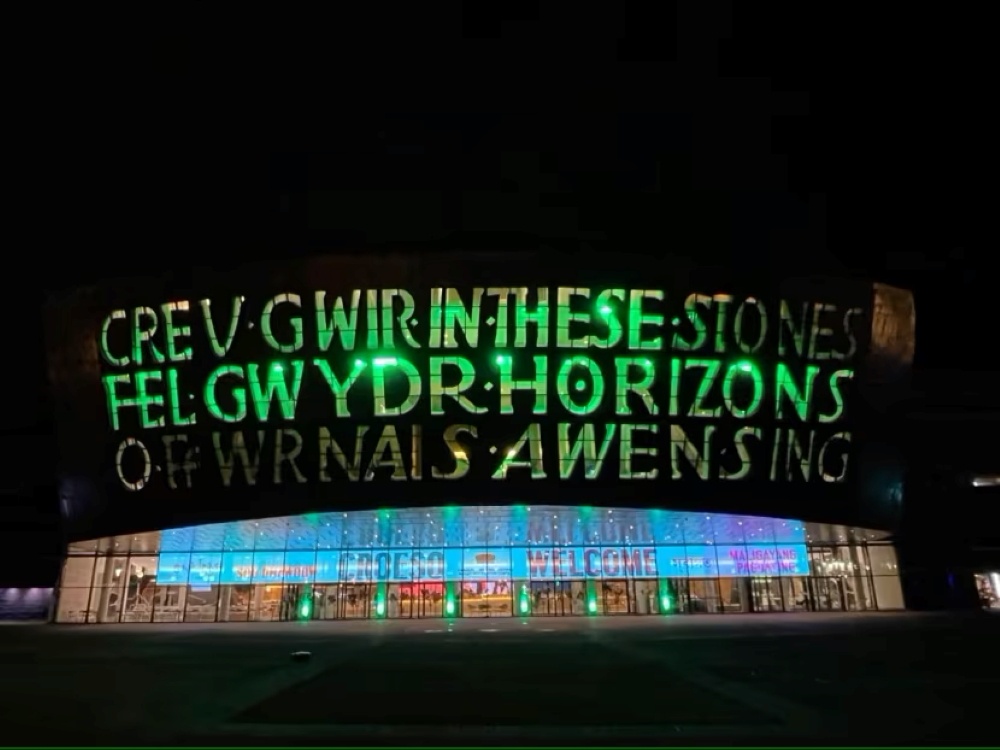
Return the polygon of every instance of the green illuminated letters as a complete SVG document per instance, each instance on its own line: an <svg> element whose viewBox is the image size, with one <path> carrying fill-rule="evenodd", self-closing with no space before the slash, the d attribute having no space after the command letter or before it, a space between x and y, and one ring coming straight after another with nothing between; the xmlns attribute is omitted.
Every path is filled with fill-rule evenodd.
<svg viewBox="0 0 1000 750"><path fill-rule="evenodd" d="M723 399L729 412L735 417L743 419L749 418L755 415L761 406L764 389L763 378L758 368L751 362L738 362L733 364L728 369L722 384ZM742 375L748 376L751 381L753 390L749 403L744 407L737 406L734 402L733 395L735 379Z"/></svg>
<svg viewBox="0 0 1000 750"><path fill-rule="evenodd" d="M631 290L629 300L629 330L628 345L630 349L649 350L658 350L663 348L662 336L657 336L649 340L642 340L643 325L650 325L662 328L664 321L664 315L656 313L643 313L643 300L650 300L663 301L665 293L661 290Z"/></svg>
<svg viewBox="0 0 1000 750"><path fill-rule="evenodd" d="M203 299L200 303L210 344L214 353L218 357L223 357L228 353L234 341L241 314L243 302L243 297L234 297L232 301L229 328L226 338L223 342L219 342L215 324L210 299Z"/></svg>
<svg viewBox="0 0 1000 750"><path fill-rule="evenodd" d="M255 363L247 366L247 373L254 410L259 421L267 422L272 402L277 395L278 408L283 419L287 421L294 419L296 406L303 376L304 364L302 360L291 360L287 366L281 363L274 363L266 367L264 382L260 377L260 365ZM290 386L286 378L289 365L292 372L292 380Z"/></svg>
<svg viewBox="0 0 1000 750"><path fill-rule="evenodd" d="M655 368L652 361L646 358L628 358L620 357L615 359L616 377L616 414L626 416L631 414L627 396L630 391L635 393L639 396L650 415L657 416L659 409L652 396L650 390L655 381ZM630 382L629 375L631 369L638 369L642 371L643 377L637 382Z"/></svg>
<svg viewBox="0 0 1000 750"><path fill-rule="evenodd" d="M332 370L331 366L327 360L318 358L313 361L314 366L319 370L335 399L336 417L351 417L347 401L347 393L361 375L366 366L365 362L359 359L354 361L352 369L344 382L340 382Z"/></svg>
<svg viewBox="0 0 1000 750"><path fill-rule="evenodd" d="M564 360L557 374L557 390L558 396L564 408L572 414L581 415L589 414L596 410L600 404L604 393L604 378L597 363L587 357L577 356ZM590 381L589 385L590 395L587 401L582 405L575 403L571 395L569 379L574 368L582 368L588 371ZM587 390L588 385L583 379L573 382L572 391L581 392Z"/></svg>
<svg viewBox="0 0 1000 750"><path fill-rule="evenodd" d="M355 345L355 341L361 290L352 290L349 316L345 311L343 297L339 296L334 299L333 308L328 317L326 310L326 291L316 291L314 297L317 328L317 346L321 352L327 352L335 335L339 330L341 346L346 351L352 351Z"/></svg>
<svg viewBox="0 0 1000 750"><path fill-rule="evenodd" d="M812 403L813 387L820 368L814 365L805 366L805 381L802 389L799 388L786 364L779 362L776 369L777 391L775 402L777 419L785 419L785 396L792 401L794 410L799 420L804 422L808 421Z"/></svg>
<svg viewBox="0 0 1000 750"><path fill-rule="evenodd" d="M614 437L616 429L615 424L606 424L604 438L598 451L594 425L588 422L581 425L575 441L570 438L570 424L561 422L558 426L558 443L560 474L560 479L568 479L572 476L579 458L583 454L584 462L584 475L586 479L594 479L599 476Z"/></svg>
<svg viewBox="0 0 1000 750"><path fill-rule="evenodd" d="M166 349L166 356L169 361L174 362L190 360L194 354L189 344L178 350L178 339L191 337L191 329L189 325L176 325L174 317L176 313L189 313L189 303L186 299L178 302L170 302L161 306L161 311L163 318Z"/></svg>
<svg viewBox="0 0 1000 750"><path fill-rule="evenodd" d="M379 416L397 416L408 413L416 406L422 391L422 385L420 375L415 366L407 360L400 358L376 358L373 362L373 383L375 402L375 413ZM385 378L385 371L387 367L397 367L408 380L408 395L401 405L391 407L386 405Z"/></svg>
<svg viewBox="0 0 1000 750"><path fill-rule="evenodd" d="M132 359L137 366L141 366L143 362L143 349L147 347L153 362L158 363L164 363L164 356L157 348L152 339L158 329L158 320L154 309L147 307L138 307L133 310L133 324L132 328L133 336ZM148 321L149 325L145 326L143 321Z"/></svg>
<svg viewBox="0 0 1000 750"><path fill-rule="evenodd" d="M227 423L234 423L242 421L247 416L247 398L246 389L241 386L233 387L231 394L235 402L235 411L231 412L224 411L218 401L216 394L216 386L219 380L227 376L234 376L242 382L244 378L243 367L236 365L222 365L215 369L207 378L204 389L204 398L207 410L214 418Z"/></svg>
<svg viewBox="0 0 1000 750"><path fill-rule="evenodd" d="M545 414L547 409L547 357L543 355L534 356L535 378L531 380L513 379L513 357L505 355L500 355L496 358L500 375L500 414L510 414L514 412L512 394L516 390L532 390L535 394L535 403L533 409L534 414Z"/></svg>
<svg viewBox="0 0 1000 750"><path fill-rule="evenodd" d="M571 324L578 323L586 325L590 323L591 318L589 312L572 312L572 297L590 298L590 288L579 288L559 287L557 291L557 347L562 348L588 348L591 336L587 335L579 338L572 338Z"/></svg>
<svg viewBox="0 0 1000 750"><path fill-rule="evenodd" d="M261 318L261 330L265 340L270 347L281 353L292 353L301 349L304 345L303 322L301 316L295 315L289 320L293 333L292 343L281 344L273 335L272 322L272 316L276 307L283 304L289 304L298 309L302 308L300 295L284 293L276 295L265 304Z"/></svg>
<svg viewBox="0 0 1000 750"><path fill-rule="evenodd" d="M467 397L463 393L473 386L475 379L475 367L469 360L461 357L431 357L429 361L430 379L429 387L430 407L430 413L434 415L444 414L443 397L447 396L454 399L465 411L475 414L487 413L487 408L477 406ZM442 370L444 365L449 365L455 367L459 370L460 379L457 384L447 386L443 384Z"/></svg>
<svg viewBox="0 0 1000 750"><path fill-rule="evenodd" d="M114 367L127 367L130 363L130 359L126 354L120 357L116 357L110 353L108 337L111 324L116 320L125 320L127 317L125 310L114 310L103 320L100 338L100 353L105 362Z"/></svg>

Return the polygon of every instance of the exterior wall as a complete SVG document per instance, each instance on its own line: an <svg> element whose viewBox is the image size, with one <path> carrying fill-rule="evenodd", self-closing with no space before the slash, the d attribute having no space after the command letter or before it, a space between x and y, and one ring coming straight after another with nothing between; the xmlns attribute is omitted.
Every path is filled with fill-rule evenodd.
<svg viewBox="0 0 1000 750"><path fill-rule="evenodd" d="M571 268L547 266L531 253L462 253L324 257L216 274L196 270L183 288L150 280L79 291L49 306L49 361L59 425L60 501L72 538L83 539L181 525L313 511L432 507L445 503L595 505L744 513L891 528L901 503L902 465L883 431L883 404L908 366L910 325L906 294L859 281L820 279L761 281L618 254Z"/></svg>
<svg viewBox="0 0 1000 750"><path fill-rule="evenodd" d="M208 525L71 544L62 577L55 620L76 623L172 622L473 616L703 613L898 609L903 607L895 552L879 532L790 520L671 511L519 506L448 508L317 514Z"/></svg>

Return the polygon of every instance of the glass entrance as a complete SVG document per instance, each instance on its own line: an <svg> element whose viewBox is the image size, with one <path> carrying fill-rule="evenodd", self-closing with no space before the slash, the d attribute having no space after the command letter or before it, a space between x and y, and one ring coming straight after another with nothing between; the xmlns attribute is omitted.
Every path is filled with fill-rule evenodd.
<svg viewBox="0 0 1000 750"><path fill-rule="evenodd" d="M501 616L508 617L512 615L512 594L510 582L506 580L488 581L464 581L461 590L461 611L463 617L496 617Z"/></svg>
<svg viewBox="0 0 1000 750"><path fill-rule="evenodd" d="M301 619L311 619L313 615L314 603L312 599L312 586L299 584L285 584L279 608L279 621L291 621Z"/></svg>
<svg viewBox="0 0 1000 750"><path fill-rule="evenodd" d="M811 578L810 582L813 593L812 599L817 611L840 611L844 609L844 598L840 578Z"/></svg>
<svg viewBox="0 0 1000 750"><path fill-rule="evenodd" d="M581 616L585 614L586 584L582 581L533 581L530 588L531 604L531 613L535 615L548 616Z"/></svg>
<svg viewBox="0 0 1000 750"><path fill-rule="evenodd" d="M638 614L658 614L661 608L658 595L659 591L658 581L654 579L639 579L631 582L633 593L631 597L631 612Z"/></svg>
<svg viewBox="0 0 1000 750"><path fill-rule="evenodd" d="M340 584L338 594L339 594L338 617L345 619L362 619L371 618L373 611L372 605L375 595L375 587L370 584L362 584L353 583L349 584Z"/></svg>
<svg viewBox="0 0 1000 750"><path fill-rule="evenodd" d="M601 614L626 614L630 612L629 580L625 579L607 580L601 582Z"/></svg>
<svg viewBox="0 0 1000 750"><path fill-rule="evenodd" d="M781 582L780 578L763 577L749 579L751 595L750 599L752 612L779 612L784 610L781 587Z"/></svg>
<svg viewBox="0 0 1000 750"><path fill-rule="evenodd" d="M337 593L338 585L317 585L313 587L312 596L313 601L312 608L311 619L316 620L326 620L335 619L337 615L337 605L338 597Z"/></svg>
<svg viewBox="0 0 1000 750"><path fill-rule="evenodd" d="M443 616L444 588L442 583L408 583L404 584L389 584L387 595L388 602L387 615L390 619L427 618L438 618Z"/></svg>

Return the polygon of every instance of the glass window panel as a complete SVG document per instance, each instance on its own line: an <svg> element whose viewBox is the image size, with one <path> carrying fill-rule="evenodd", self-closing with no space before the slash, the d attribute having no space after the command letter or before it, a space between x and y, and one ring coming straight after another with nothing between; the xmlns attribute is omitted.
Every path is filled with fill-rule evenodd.
<svg viewBox="0 0 1000 750"><path fill-rule="evenodd" d="M184 607L187 592L187 586L171 585L156 585L154 592L153 607L153 622L182 622Z"/></svg>
<svg viewBox="0 0 1000 750"><path fill-rule="evenodd" d="M156 575L158 560L156 556L139 556L133 555L129 557L127 578L124 591L124 607L121 618L121 622L150 622L152 618L153 597L156 583Z"/></svg>
<svg viewBox="0 0 1000 750"><path fill-rule="evenodd" d="M88 621L88 608L91 591L89 587L83 588L60 588L55 620L59 623L83 623Z"/></svg>
<svg viewBox="0 0 1000 750"><path fill-rule="evenodd" d="M132 535L131 548L132 554L154 554L159 551L160 543L160 531Z"/></svg>
<svg viewBox="0 0 1000 750"><path fill-rule="evenodd" d="M317 553L316 560L316 574L315 579L317 583L338 583L340 580L340 568L341 552L338 550L322 550Z"/></svg>
<svg viewBox="0 0 1000 750"><path fill-rule="evenodd" d="M716 551L719 576L735 576L744 577L750 575L749 557L746 545L740 544L717 545Z"/></svg>
<svg viewBox="0 0 1000 750"><path fill-rule="evenodd" d="M283 582L290 583L305 583L313 581L316 573L316 552L312 550L293 550L285 553Z"/></svg>
<svg viewBox="0 0 1000 750"><path fill-rule="evenodd" d="M316 548L320 518L315 513L310 515L288 518L286 549L305 550L312 550Z"/></svg>
<svg viewBox="0 0 1000 750"><path fill-rule="evenodd" d="M753 516L743 517L743 528L746 542L749 546L755 544L774 545L777 533L785 529L791 522ZM783 522L786 527L782 527Z"/></svg>
<svg viewBox="0 0 1000 750"><path fill-rule="evenodd" d="M343 519L341 515L327 514L323 514L317 529L317 547L320 549L340 549L343 537Z"/></svg>
<svg viewBox="0 0 1000 750"><path fill-rule="evenodd" d="M272 583L280 583L283 575L284 552L280 550L255 551L253 558L253 583L257 584Z"/></svg>
<svg viewBox="0 0 1000 750"><path fill-rule="evenodd" d="M256 527L253 521L239 521L225 524L223 551L245 551L254 549Z"/></svg>
<svg viewBox="0 0 1000 750"><path fill-rule="evenodd" d="M903 609L905 605L899 577L895 575L883 575L881 576L874 576L872 579L877 607L881 610Z"/></svg>
<svg viewBox="0 0 1000 750"><path fill-rule="evenodd" d="M805 544L807 540L806 533L806 523L796 520L784 520L774 519L772 523L774 534L774 541L778 544Z"/></svg>
<svg viewBox="0 0 1000 750"><path fill-rule="evenodd" d="M265 519L257 522L256 539L255 550L282 550L285 548L287 532L287 519L283 517L277 518Z"/></svg>
<svg viewBox="0 0 1000 750"><path fill-rule="evenodd" d="M717 578L701 579L692 577L688 584L688 610L695 613L717 613L722 611L719 583Z"/></svg>
<svg viewBox="0 0 1000 750"><path fill-rule="evenodd" d="M656 551L657 567L660 575L664 577L676 577L687 578L689 574L688 561L684 546L676 545L662 545L657 547Z"/></svg>
<svg viewBox="0 0 1000 750"><path fill-rule="evenodd" d="M56 622L74 623L82 623L88 620L87 614L90 597L90 589L94 570L95 560L93 556L84 556L74 557L70 556L64 562L60 583L60 588L56 616Z"/></svg>
<svg viewBox="0 0 1000 750"><path fill-rule="evenodd" d="M744 526L746 519L745 517L723 514L716 514L712 520L712 524L714 536L716 543L722 545L741 545L745 543Z"/></svg>
<svg viewBox="0 0 1000 750"><path fill-rule="evenodd" d="M698 578L714 576L718 575L717 553L713 545L687 545L684 549L690 578Z"/></svg>
<svg viewBox="0 0 1000 750"><path fill-rule="evenodd" d="M224 547L227 524L207 524L195 527L192 547L192 551L199 552L221 552Z"/></svg>
<svg viewBox="0 0 1000 750"><path fill-rule="evenodd" d="M341 580L347 582L366 582L371 580L372 564L372 556L370 551L362 550L349 550L341 553Z"/></svg>
<svg viewBox="0 0 1000 750"><path fill-rule="evenodd" d="M92 583L95 561L94 556L69 556L64 562L59 586L71 588L84 587L89 588Z"/></svg>
<svg viewBox="0 0 1000 750"><path fill-rule="evenodd" d="M876 576L887 575L898 575L898 567L896 553L892 545L873 544L869 544L867 548L870 564L872 574Z"/></svg>
<svg viewBox="0 0 1000 750"><path fill-rule="evenodd" d="M158 585L187 585L189 576L190 553L160 553L158 560L158 566L156 572L156 581Z"/></svg>
<svg viewBox="0 0 1000 750"><path fill-rule="evenodd" d="M191 551L194 539L195 527L186 527L188 528L168 529L160 532L161 536L160 547L160 552L187 552Z"/></svg>
<svg viewBox="0 0 1000 750"><path fill-rule="evenodd" d="M184 622L215 622L219 603L221 587L216 585L202 586L191 585L187 591L184 614Z"/></svg>
<svg viewBox="0 0 1000 750"><path fill-rule="evenodd" d="M91 540L69 542L68 551L70 554L77 553L95 553L98 549L98 544L100 540L96 539Z"/></svg>
<svg viewBox="0 0 1000 750"><path fill-rule="evenodd" d="M191 555L189 574L190 586L203 588L220 583L222 568L222 552L196 552Z"/></svg>
<svg viewBox="0 0 1000 750"><path fill-rule="evenodd" d="M248 584L252 581L254 568L253 561L253 553L247 552L225 552L222 557L222 563L221 584Z"/></svg>

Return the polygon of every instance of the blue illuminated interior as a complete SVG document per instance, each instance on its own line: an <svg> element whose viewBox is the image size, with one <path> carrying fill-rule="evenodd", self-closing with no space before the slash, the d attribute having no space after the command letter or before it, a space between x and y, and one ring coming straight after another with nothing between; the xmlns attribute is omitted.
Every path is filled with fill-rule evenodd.
<svg viewBox="0 0 1000 750"><path fill-rule="evenodd" d="M202 586L216 584L509 579L551 580L556 579L745 576L760 575L796 576L809 574L805 524L801 521L706 513L551 506L468 506L418 509L319 513L164 530L159 534L157 584Z"/></svg>

